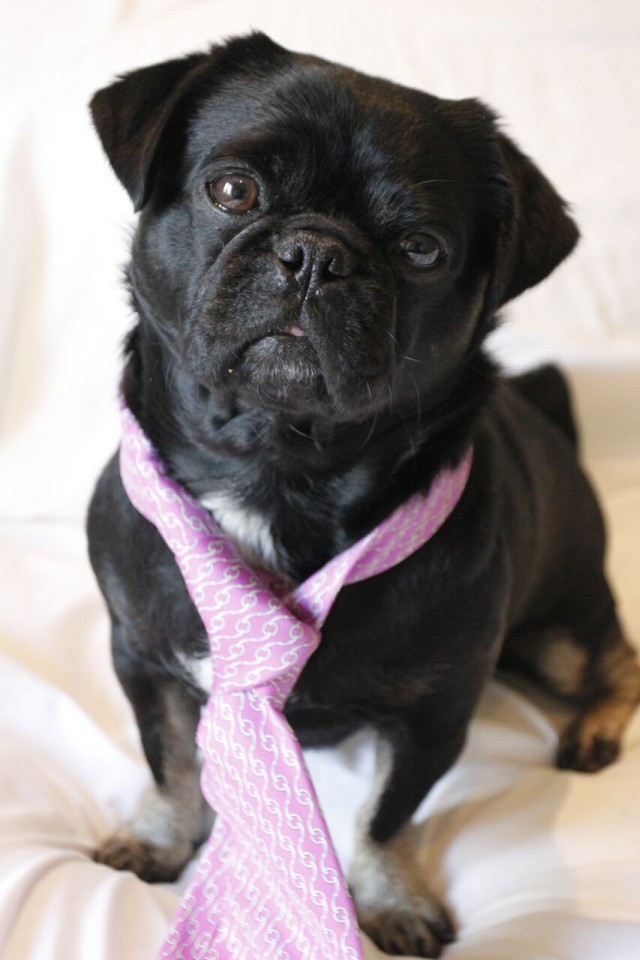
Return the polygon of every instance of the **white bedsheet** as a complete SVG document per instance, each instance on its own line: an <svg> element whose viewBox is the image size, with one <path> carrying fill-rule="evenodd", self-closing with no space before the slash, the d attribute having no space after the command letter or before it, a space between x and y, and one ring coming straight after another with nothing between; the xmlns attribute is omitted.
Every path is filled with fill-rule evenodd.
<svg viewBox="0 0 640 960"><path fill-rule="evenodd" d="M610 568L631 637L640 639L640 6L635 0L395 0L324 0L316 5L285 0L231 4L211 1L5 0L0 27L1 112L0 141L0 927L0 957L11 960L152 960L180 896L177 885L151 886L93 863L88 856L99 840L131 814L148 778L129 707L111 671L106 617L88 566L81 523L94 478L117 441L116 391L120 340L131 319L118 279L132 220L127 197L110 172L89 125L85 102L117 72L198 48L218 38L256 26L296 49L308 50L446 96L481 95L505 117L505 127L539 163L573 205L584 235L579 250L549 281L514 304L494 347L505 363L517 369L545 357L560 359L571 373L583 425L586 458L604 501L611 528ZM459 939L446 956L476 960L634 960L640 957L640 715L630 725L623 760L596 776L557 772L552 766L559 713L496 680L486 692L463 756L420 809L415 838L433 887L447 901L459 923ZM340 854L349 861L356 808L365 797L372 766L371 743L360 735L337 752L311 751L309 759Z"/></svg>

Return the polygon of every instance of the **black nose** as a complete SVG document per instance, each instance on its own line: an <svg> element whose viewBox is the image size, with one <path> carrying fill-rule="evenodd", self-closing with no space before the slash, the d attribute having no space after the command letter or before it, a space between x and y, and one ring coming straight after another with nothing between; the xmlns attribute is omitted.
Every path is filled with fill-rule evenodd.
<svg viewBox="0 0 640 960"><path fill-rule="evenodd" d="M288 272L294 275L299 283L311 283L318 286L333 281L346 278L352 274L355 268L355 255L341 239L311 230L297 230L280 238L275 244L275 253Z"/></svg>

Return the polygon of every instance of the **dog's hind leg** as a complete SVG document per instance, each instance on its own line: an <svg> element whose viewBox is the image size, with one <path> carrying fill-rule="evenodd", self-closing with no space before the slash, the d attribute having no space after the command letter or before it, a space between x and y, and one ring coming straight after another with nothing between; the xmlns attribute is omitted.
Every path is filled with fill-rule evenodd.
<svg viewBox="0 0 640 960"><path fill-rule="evenodd" d="M626 642L616 621L601 657L587 664L586 688L591 691L581 712L562 735L557 754L557 764L560 768L586 772L595 772L613 762L619 755L623 733L640 700L640 667L635 650Z"/></svg>
<svg viewBox="0 0 640 960"><path fill-rule="evenodd" d="M594 772L613 762L619 755L622 735L640 700L640 667L636 652L624 638L615 613L610 610L604 618L605 625L586 631L557 627L540 630L533 628L518 632L508 638L500 663L507 669L522 670L537 679L545 689L579 709L578 714L561 736L556 757L557 767L585 772Z"/></svg>

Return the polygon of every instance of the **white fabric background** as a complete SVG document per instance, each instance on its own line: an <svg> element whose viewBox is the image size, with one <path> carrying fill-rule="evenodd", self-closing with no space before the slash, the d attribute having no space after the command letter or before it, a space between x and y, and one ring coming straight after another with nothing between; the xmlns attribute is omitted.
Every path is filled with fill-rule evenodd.
<svg viewBox="0 0 640 960"><path fill-rule="evenodd" d="M131 715L110 667L106 618L87 564L82 523L93 480L117 441L116 391L121 337L132 319L119 281L132 219L128 198L109 170L88 120L87 99L118 72L195 49L254 26L280 42L449 97L482 96L503 115L505 128L535 158L572 204L584 236L578 250L549 280L514 303L493 348L508 366L519 369L545 357L563 361L572 378L582 422L588 465L603 497L611 532L610 568L631 637L640 638L640 8L637 0L324 0L319 4L274 0L231 4L206 0L94 0L5 0L0 15L0 638L0 955L7 960L145 960L153 957L177 902L177 889L144 883L92 863L87 854L131 812L148 779ZM496 681L488 689L461 761L437 787L422 809L417 839L432 885L450 905L460 924L460 938L446 956L477 960L636 960L640 955L640 717L628 731L624 760L595 777L556 772L549 764L556 744L555 712ZM372 764L370 744L361 736L336 755L318 751L309 757L339 849L349 859L354 812L365 796Z"/></svg>

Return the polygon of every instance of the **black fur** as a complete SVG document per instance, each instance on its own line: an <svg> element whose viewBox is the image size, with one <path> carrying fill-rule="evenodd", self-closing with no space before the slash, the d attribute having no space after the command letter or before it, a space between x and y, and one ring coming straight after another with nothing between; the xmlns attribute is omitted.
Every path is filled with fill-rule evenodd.
<svg viewBox="0 0 640 960"><path fill-rule="evenodd" d="M140 213L128 276L137 323L127 342L123 390L128 403L172 472L197 496L219 491L269 520L281 571L301 580L358 537L473 445L473 472L460 505L431 543L383 576L343 589L328 619L319 651L310 660L288 705L288 716L305 744L331 743L364 724L373 724L394 746L394 769L371 820L370 835L377 843L389 841L459 754L475 705L509 638L560 625L593 656L617 621L602 567L604 536L600 513L575 457L575 429L562 376L551 367L517 382L502 378L482 348L501 304L543 278L572 250L578 233L561 199L536 167L501 133L490 110L478 101L448 102L313 58L290 53L254 34L201 54L131 73L93 98L92 114L109 159ZM164 542L125 498L114 458L98 484L89 514L90 555L113 619L115 666L136 711L147 756L158 784L167 777L162 692L168 684L194 714L205 695L191 681L175 652L203 656L208 648L202 626ZM241 215L214 207L205 186L231 170L251 175L260 187L260 206ZM445 255L434 268L417 268L401 258L403 237L426 231L438 238ZM304 339L281 333L295 324L304 330Z"/></svg>

